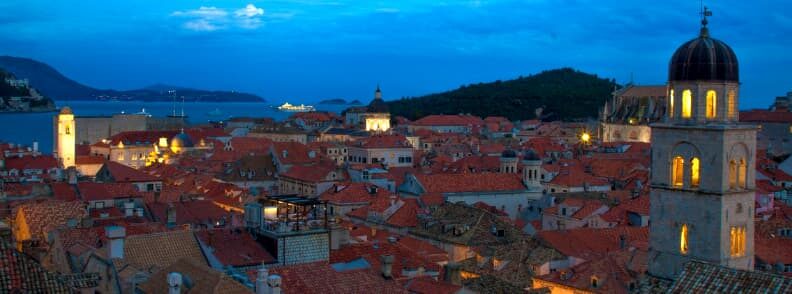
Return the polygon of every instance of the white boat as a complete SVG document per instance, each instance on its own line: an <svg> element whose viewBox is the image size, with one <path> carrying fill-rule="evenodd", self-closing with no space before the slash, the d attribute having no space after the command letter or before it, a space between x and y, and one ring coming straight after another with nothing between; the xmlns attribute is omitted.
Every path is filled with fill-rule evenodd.
<svg viewBox="0 0 792 294"><path fill-rule="evenodd" d="M277 107L278 110L286 112L308 112L316 110L313 106L309 105L299 104L301 105L293 105L287 102Z"/></svg>

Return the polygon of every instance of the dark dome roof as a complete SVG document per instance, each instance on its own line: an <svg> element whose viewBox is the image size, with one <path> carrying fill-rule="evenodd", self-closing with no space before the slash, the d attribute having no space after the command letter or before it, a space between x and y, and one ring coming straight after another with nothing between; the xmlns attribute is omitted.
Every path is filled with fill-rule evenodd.
<svg viewBox="0 0 792 294"><path fill-rule="evenodd" d="M183 133L179 133L172 138L170 144L171 147L178 147L187 148L194 147L194 146L191 140L187 134Z"/></svg>
<svg viewBox="0 0 792 294"><path fill-rule="evenodd" d="M523 159L526 160L532 161L541 160L537 153L532 149L529 149L524 152L524 154Z"/></svg>
<svg viewBox="0 0 792 294"><path fill-rule="evenodd" d="M385 103L383 99L379 99L375 98L375 99L371 101L366 110L370 113L388 113L389 111L388 105Z"/></svg>
<svg viewBox="0 0 792 294"><path fill-rule="evenodd" d="M739 82L738 60L735 54L729 46L720 40L710 38L707 28L703 27L699 37L685 43L677 49L670 61L669 70L669 81L720 81Z"/></svg>
<svg viewBox="0 0 792 294"><path fill-rule="evenodd" d="M502 152L501 157L508 158L516 158L517 156L516 152L510 149L507 149Z"/></svg>

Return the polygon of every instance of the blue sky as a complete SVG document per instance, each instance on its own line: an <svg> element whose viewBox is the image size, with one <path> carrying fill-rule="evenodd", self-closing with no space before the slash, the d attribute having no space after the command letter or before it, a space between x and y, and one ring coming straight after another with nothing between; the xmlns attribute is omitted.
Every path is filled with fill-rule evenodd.
<svg viewBox="0 0 792 294"><path fill-rule="evenodd" d="M584 0L456 1L354 1L340 0L198 1L166 0L106 1L81 0L75 1L6 0L0 2L0 54L28 57L44 61L75 80L99 88L133 89L158 82L198 88L236 90L255 93L271 101L309 102L327 98L370 99L377 83L381 83L386 100L452 89L467 83L507 79L560 67L571 67L626 83L632 73L637 84L665 84L668 59L679 45L696 36L699 26L699 0L632 1ZM724 0L705 4L715 12L709 23L713 37L726 41L737 52L741 67L741 108L766 107L776 97L792 90L792 36L792 13L787 0Z"/></svg>

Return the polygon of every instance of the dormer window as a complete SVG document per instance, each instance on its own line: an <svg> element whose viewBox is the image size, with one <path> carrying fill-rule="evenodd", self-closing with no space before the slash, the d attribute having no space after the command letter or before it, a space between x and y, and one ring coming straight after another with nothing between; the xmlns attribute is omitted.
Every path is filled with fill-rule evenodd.
<svg viewBox="0 0 792 294"><path fill-rule="evenodd" d="M596 289L597 288L598 288L600 283L599 282L599 278L595 276L592 276L591 279L591 287Z"/></svg>

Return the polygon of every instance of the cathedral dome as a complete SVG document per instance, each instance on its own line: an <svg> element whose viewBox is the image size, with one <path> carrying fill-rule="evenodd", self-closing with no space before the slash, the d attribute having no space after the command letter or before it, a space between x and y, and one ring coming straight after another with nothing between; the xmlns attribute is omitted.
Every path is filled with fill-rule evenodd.
<svg viewBox="0 0 792 294"><path fill-rule="evenodd" d="M502 152L501 157L506 158L516 158L517 156L516 152L510 149L507 149Z"/></svg>
<svg viewBox="0 0 792 294"><path fill-rule="evenodd" d="M171 139L170 145L171 147L188 148L194 147L194 146L191 140L187 134L183 133L179 133Z"/></svg>
<svg viewBox="0 0 792 294"><path fill-rule="evenodd" d="M739 82L738 67L738 63L737 58L733 50L725 43L721 41L710 37L705 18L699 37L685 43L678 48L671 59L669 67L669 81L714 81Z"/></svg>
<svg viewBox="0 0 792 294"><path fill-rule="evenodd" d="M73 113L71 109L69 106L65 106L61 108L60 113L61 114L73 114Z"/></svg>
<svg viewBox="0 0 792 294"><path fill-rule="evenodd" d="M527 161L532 161L541 160L537 153L532 149L529 149L524 152L524 154L523 159Z"/></svg>

